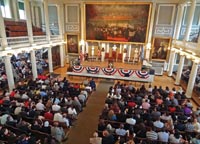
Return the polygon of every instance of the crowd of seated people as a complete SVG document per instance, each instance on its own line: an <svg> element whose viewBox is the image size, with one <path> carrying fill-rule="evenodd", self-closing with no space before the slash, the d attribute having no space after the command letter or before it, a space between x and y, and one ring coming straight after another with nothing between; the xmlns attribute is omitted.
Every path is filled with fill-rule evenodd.
<svg viewBox="0 0 200 144"><path fill-rule="evenodd" d="M137 143L146 144L165 144L169 143L174 144L189 143L200 144L200 109L193 110L193 106L189 99L186 98L185 93L181 90L183 89L177 90L174 88L170 90L168 87L164 88L155 86L154 88L150 85L148 88L143 85L139 88L135 88L132 84L125 84L118 82L113 86L111 88L110 86L107 97L105 101L105 105L100 116L97 132L98 132L98 137L102 138L98 140L103 144L115 144L116 142L122 144L126 143L131 144ZM97 137L95 137L90 139L90 142L93 144L97 141Z"/></svg>
<svg viewBox="0 0 200 144"><path fill-rule="evenodd" d="M28 53L20 53L15 56L14 54L11 58L11 62L13 71L14 81L17 82L22 81L24 80L32 77L32 68L30 60L30 54ZM2 89L7 87L7 79L5 65L3 61L1 61L0 64L0 88ZM38 75L39 75L43 74L45 69L48 67L48 63L42 58L37 54L36 53L37 63L37 69Z"/></svg>
<svg viewBox="0 0 200 144"><path fill-rule="evenodd" d="M186 82L188 82L190 77L191 67L188 67L184 69L183 70L181 78L183 80ZM195 86L197 91L200 92L200 67L197 72L196 78L195 81Z"/></svg>
<svg viewBox="0 0 200 144"><path fill-rule="evenodd" d="M7 82L7 78L5 69L5 65L1 60L0 65L0 88L4 88L6 86Z"/></svg>
<svg viewBox="0 0 200 144"><path fill-rule="evenodd" d="M19 82L16 88L9 92L5 90L0 97L0 140L10 144L13 143L17 143L21 144L20 141L25 141L30 144L41 143L58 143L64 140L66 140L69 129L77 118L78 114L82 111L90 94L83 84L69 82L66 78L54 78L50 76L39 76L39 78L35 80L31 79L23 82Z"/></svg>

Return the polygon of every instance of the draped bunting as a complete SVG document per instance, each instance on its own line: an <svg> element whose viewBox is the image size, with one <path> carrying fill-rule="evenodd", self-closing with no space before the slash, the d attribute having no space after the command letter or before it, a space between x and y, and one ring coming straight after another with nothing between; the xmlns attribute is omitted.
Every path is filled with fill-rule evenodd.
<svg viewBox="0 0 200 144"><path fill-rule="evenodd" d="M122 69L118 69L118 73L123 77L130 77L134 72L134 70L128 70Z"/></svg>
<svg viewBox="0 0 200 144"><path fill-rule="evenodd" d="M87 72L93 74L97 74L100 70L100 68L98 67L86 67Z"/></svg>
<svg viewBox="0 0 200 144"><path fill-rule="evenodd" d="M147 79L149 76L148 72L144 71L135 71L135 74L136 72L137 77Z"/></svg>
<svg viewBox="0 0 200 144"><path fill-rule="evenodd" d="M73 67L73 72L77 73L81 73L84 69L84 67L82 66L73 66L72 69Z"/></svg>
<svg viewBox="0 0 200 144"><path fill-rule="evenodd" d="M102 68L103 73L106 75L114 75L117 71L117 69L113 68Z"/></svg>

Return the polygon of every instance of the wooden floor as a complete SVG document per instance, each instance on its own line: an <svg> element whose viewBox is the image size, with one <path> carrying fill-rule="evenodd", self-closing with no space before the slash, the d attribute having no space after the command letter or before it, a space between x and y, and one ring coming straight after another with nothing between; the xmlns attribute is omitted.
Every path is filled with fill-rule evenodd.
<svg viewBox="0 0 200 144"><path fill-rule="evenodd" d="M175 81L172 77L168 77L166 71L165 73L164 71L163 76L155 76L154 81L154 82L150 84L153 86L162 86L164 89L167 85L171 90L174 86L177 90L180 86L174 85ZM75 77L77 76L69 77L68 77L67 73L66 75L67 69L69 66L69 64L66 64L65 67L59 68L55 70L54 69L54 73L60 74L62 78L65 77L66 77L71 81L76 82L80 82L84 80L86 78L84 77ZM114 62L114 67L117 68L124 68L129 69L140 70L141 68L141 64L133 65L135 64L127 64L120 62ZM108 66L108 62L89 62L87 61L82 63L83 66L93 66L106 67ZM200 102L200 100L195 93L192 97L193 98L196 100L194 102L193 99L190 99L193 101L194 105L194 110L196 110L196 108ZM133 82L124 81L124 83L131 83L136 87L140 87L140 86L145 83ZM97 85L99 80L97 79L96 78ZM149 84L145 84L146 88ZM184 87L183 89L185 89Z"/></svg>

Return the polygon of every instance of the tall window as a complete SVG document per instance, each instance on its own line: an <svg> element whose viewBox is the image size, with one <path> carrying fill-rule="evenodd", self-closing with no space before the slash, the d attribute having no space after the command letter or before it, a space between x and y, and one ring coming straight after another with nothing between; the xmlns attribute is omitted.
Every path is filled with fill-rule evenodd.
<svg viewBox="0 0 200 144"><path fill-rule="evenodd" d="M5 18L11 18L11 13L10 9L9 2L8 0L0 0L0 7L2 12L2 16Z"/></svg>
<svg viewBox="0 0 200 144"><path fill-rule="evenodd" d="M18 3L19 9L19 18L22 19L26 19L26 17L24 7L24 3L19 1Z"/></svg>

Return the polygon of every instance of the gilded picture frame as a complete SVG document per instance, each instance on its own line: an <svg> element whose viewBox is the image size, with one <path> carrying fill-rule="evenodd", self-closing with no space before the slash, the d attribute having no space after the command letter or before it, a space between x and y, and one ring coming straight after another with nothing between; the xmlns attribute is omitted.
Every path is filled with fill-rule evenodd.
<svg viewBox="0 0 200 144"><path fill-rule="evenodd" d="M151 55L151 59L166 60L168 60L170 47L171 47L171 38L169 37L155 37L153 40L152 44Z"/></svg>
<svg viewBox="0 0 200 144"><path fill-rule="evenodd" d="M86 41L94 41L111 42L118 43L116 42L124 43L122 42L131 43L136 43L141 44L146 43L148 34L148 30L150 18L151 8L151 3L146 2L148 3L125 3L127 4L121 3L86 3L85 6L85 25L86 33L85 35Z"/></svg>
<svg viewBox="0 0 200 144"><path fill-rule="evenodd" d="M66 36L66 53L73 53L78 54L79 52L79 35L77 34L66 34L65 38Z"/></svg>

